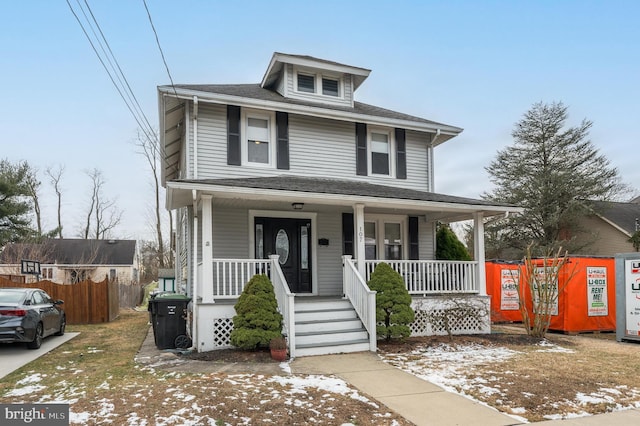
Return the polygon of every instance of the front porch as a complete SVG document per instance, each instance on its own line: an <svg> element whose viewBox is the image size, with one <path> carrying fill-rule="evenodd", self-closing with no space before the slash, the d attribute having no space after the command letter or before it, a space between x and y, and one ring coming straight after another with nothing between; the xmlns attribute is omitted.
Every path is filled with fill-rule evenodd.
<svg viewBox="0 0 640 426"><path fill-rule="evenodd" d="M452 298L465 298L486 307L489 303L488 297L480 292L479 266L477 261L404 260L400 261L368 260L361 263L365 275L359 272L359 264L348 255L342 257L342 294L333 296L322 296L292 293L281 269L278 255L273 255L268 259L213 259L210 267L205 267L202 262L198 266L198 296L194 305L194 317L204 319L194 323L194 330L200 342L199 351L222 349L230 346L229 336L233 327L234 305L249 280L256 274L265 274L272 280L280 312L283 316L283 332L287 337L291 357L361 351L376 351L375 293L369 289L366 283L378 263L387 262L403 277L407 289L413 300L412 306L416 314L416 319L411 325L412 335L446 334L448 330L443 325L433 321L433 313L447 308L446 301ZM457 333L489 332L489 318L487 314L485 319L469 318L453 326ZM198 325L213 325L198 331ZM211 286L203 286L202 282L211 282ZM210 281L202 279L210 274Z"/></svg>

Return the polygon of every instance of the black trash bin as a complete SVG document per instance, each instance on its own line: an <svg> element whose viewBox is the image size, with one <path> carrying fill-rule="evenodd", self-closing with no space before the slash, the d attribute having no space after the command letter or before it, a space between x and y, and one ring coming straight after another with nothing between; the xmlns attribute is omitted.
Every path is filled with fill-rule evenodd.
<svg viewBox="0 0 640 426"><path fill-rule="evenodd" d="M191 346L191 340L188 336L186 330L187 307L191 299L187 296L179 294L167 293L158 295L149 301L149 312L150 310L155 343L158 349L172 349L176 348L185 349Z"/></svg>

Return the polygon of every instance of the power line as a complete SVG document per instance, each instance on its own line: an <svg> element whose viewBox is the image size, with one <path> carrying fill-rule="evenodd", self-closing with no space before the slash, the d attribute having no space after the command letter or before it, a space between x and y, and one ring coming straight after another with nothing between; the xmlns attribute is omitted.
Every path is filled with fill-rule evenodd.
<svg viewBox="0 0 640 426"><path fill-rule="evenodd" d="M172 77L161 46L159 40L157 32L153 23L151 15L147 5L146 0L143 0L144 7L145 7L150 24L152 29L155 36L156 42L158 47L170 81L172 87L176 98L178 97L174 82Z"/></svg>
<svg viewBox="0 0 640 426"><path fill-rule="evenodd" d="M104 57L101 55L82 21L72 6L69 0L66 0L68 6L82 30L103 67L117 91L145 136L153 145L157 145L158 139L156 134L139 104L123 72L87 2L87 0L84 0L88 10L92 17L113 59L112 61L106 51L84 9L78 0L76 0L80 9L86 20L88 25L103 53ZM112 67L113 74L105 62L105 61ZM120 73L115 70L114 61ZM115 81L118 80L120 84Z"/></svg>
<svg viewBox="0 0 640 426"><path fill-rule="evenodd" d="M154 130L150 123L140 105L137 98L130 85L126 76L122 70L119 63L112 50L106 38L89 5L87 1L88 0L84 0L88 10L98 30L108 49L110 54L113 58L118 70L124 81L128 90L127 93L130 93L134 103L137 107L137 109L144 119L149 129ZM152 133L155 135L155 132Z"/></svg>

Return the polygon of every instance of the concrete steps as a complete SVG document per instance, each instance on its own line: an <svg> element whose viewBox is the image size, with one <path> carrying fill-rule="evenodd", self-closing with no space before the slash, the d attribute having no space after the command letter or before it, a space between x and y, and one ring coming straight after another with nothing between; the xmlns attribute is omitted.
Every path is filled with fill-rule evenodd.
<svg viewBox="0 0 640 426"><path fill-rule="evenodd" d="M369 350L369 337L367 332L349 301L344 299L308 299L298 298L295 304L296 356L304 356L343 353L365 351Z"/></svg>

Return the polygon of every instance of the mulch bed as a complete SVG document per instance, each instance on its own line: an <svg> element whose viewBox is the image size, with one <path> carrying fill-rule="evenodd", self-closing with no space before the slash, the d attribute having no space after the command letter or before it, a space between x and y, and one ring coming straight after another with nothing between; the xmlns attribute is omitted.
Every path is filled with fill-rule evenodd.
<svg viewBox="0 0 640 426"><path fill-rule="evenodd" d="M231 363L274 363L278 362L271 358L269 349L260 349L252 351L246 351L232 348L206 352L182 354L183 358L192 360ZM475 343L483 345L493 344L530 345L539 343L541 339L518 333L494 333L483 335L455 335L452 341L458 344L466 344ZM378 340L378 348L381 352L392 353L410 352L420 346L436 346L444 343L447 344L452 342L448 336L428 336L424 337L412 337L404 339L395 339L388 341Z"/></svg>
<svg viewBox="0 0 640 426"><path fill-rule="evenodd" d="M273 360L270 355L270 350L268 349L260 349L252 351L247 351L236 349L225 349L206 352L195 352L182 355L183 358L201 361L207 361L229 363L277 363L278 361Z"/></svg>

